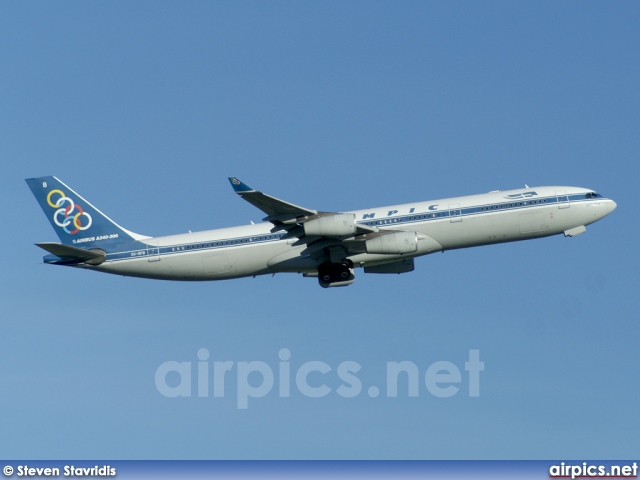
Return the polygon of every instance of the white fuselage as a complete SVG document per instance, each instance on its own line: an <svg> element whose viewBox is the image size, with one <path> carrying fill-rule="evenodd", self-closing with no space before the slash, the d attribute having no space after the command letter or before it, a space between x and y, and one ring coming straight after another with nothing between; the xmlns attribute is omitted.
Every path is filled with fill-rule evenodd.
<svg viewBox="0 0 640 480"><path fill-rule="evenodd" d="M535 187L527 188L348 212L355 214L357 223L382 230L386 229L416 231L426 237L428 241L418 241L418 251L406 255L356 253L349 256L355 267L378 265L439 251L536 238L559 234L595 222L610 213L616 206L615 201L604 198L588 198L589 189L572 187ZM272 233L272 223L250 225L145 239L134 244L126 250L108 254L104 263L98 266L84 265L80 267L109 273L149 278L180 280L217 280L282 272L315 273L319 262L307 244L296 245L297 238L283 239L284 231Z"/></svg>

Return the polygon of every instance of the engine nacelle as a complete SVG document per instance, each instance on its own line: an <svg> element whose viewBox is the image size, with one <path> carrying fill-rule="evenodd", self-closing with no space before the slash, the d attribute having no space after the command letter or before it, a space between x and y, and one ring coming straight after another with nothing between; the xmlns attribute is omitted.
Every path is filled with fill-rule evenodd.
<svg viewBox="0 0 640 480"><path fill-rule="evenodd" d="M320 236L337 237L354 235L356 232L355 214L347 213L339 214L322 216L308 221L303 224L304 231L305 235L312 236Z"/></svg>
<svg viewBox="0 0 640 480"><path fill-rule="evenodd" d="M416 252L418 248L418 239L417 232L411 231L403 231L394 233L382 235L365 241L365 249L368 254L408 254Z"/></svg>

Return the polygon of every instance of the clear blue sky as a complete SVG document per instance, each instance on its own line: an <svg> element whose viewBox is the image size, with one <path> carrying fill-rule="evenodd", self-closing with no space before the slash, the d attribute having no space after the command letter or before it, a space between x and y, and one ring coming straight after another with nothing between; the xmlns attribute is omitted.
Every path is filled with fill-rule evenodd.
<svg viewBox="0 0 640 480"><path fill-rule="evenodd" d="M4 211L0 347L0 453L5 458L237 459L250 458L413 458L417 459L638 458L640 439L639 337L637 184L640 153L640 5L636 2L4 2L0 8L0 150ZM572 185L592 188L618 201L618 210L579 237L547 239L444 253L419 259L415 272L398 276L359 274L349 288L323 290L313 280L290 274L214 283L163 283L46 266L33 242L58 240L24 182L24 178L51 174L58 176L127 229L157 236L260 221L262 214L233 193L226 178L233 175L266 192L306 207L331 211L363 208L533 185ZM291 372L308 361L323 361L334 369L328 374L311 376L309 382L333 389L325 398L308 398L293 387L290 398L280 398L277 388L237 409L235 367L224 398L166 398L155 388L155 370L165 361L195 362L200 348L210 351L209 361L264 362L277 371L280 349L289 349ZM397 399L385 396L386 362L413 361L422 376L434 361L450 361L462 370L461 390L451 398L436 398L421 383L418 397L409 398L402 382ZM337 366L346 360L361 364L362 393L353 399L338 396ZM464 363L474 348L485 363L479 398L471 398ZM370 385L382 388L377 399L367 395Z"/></svg>

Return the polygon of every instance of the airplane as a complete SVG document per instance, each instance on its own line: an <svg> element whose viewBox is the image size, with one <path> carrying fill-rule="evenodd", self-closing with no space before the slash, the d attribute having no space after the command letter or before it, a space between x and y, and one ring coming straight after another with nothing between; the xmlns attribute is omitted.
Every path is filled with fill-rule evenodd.
<svg viewBox="0 0 640 480"><path fill-rule="evenodd" d="M35 243L49 253L43 259L46 264L61 265L120 275L154 279L196 281L219 280L279 273L301 273L305 277L316 277L322 288L352 285L355 279L354 269L362 267L367 274L399 274L413 271L415 257L456 249L538 238L561 234L569 238L584 233L586 226L603 218L616 208L616 203L591 189L560 186L526 188L369 209L341 212L325 212L298 206L253 189L234 177L228 178L235 193L265 213L263 223L157 237L139 235L121 227L56 177L47 176L25 180L62 242Z"/></svg>

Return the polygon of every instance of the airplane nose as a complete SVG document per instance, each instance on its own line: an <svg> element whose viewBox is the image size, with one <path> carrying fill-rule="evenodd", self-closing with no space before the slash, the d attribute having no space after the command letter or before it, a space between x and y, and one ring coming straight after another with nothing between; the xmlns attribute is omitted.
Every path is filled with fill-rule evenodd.
<svg viewBox="0 0 640 480"><path fill-rule="evenodd" d="M612 199L609 203L608 201L609 213L616 209L617 205L618 204L614 201Z"/></svg>

